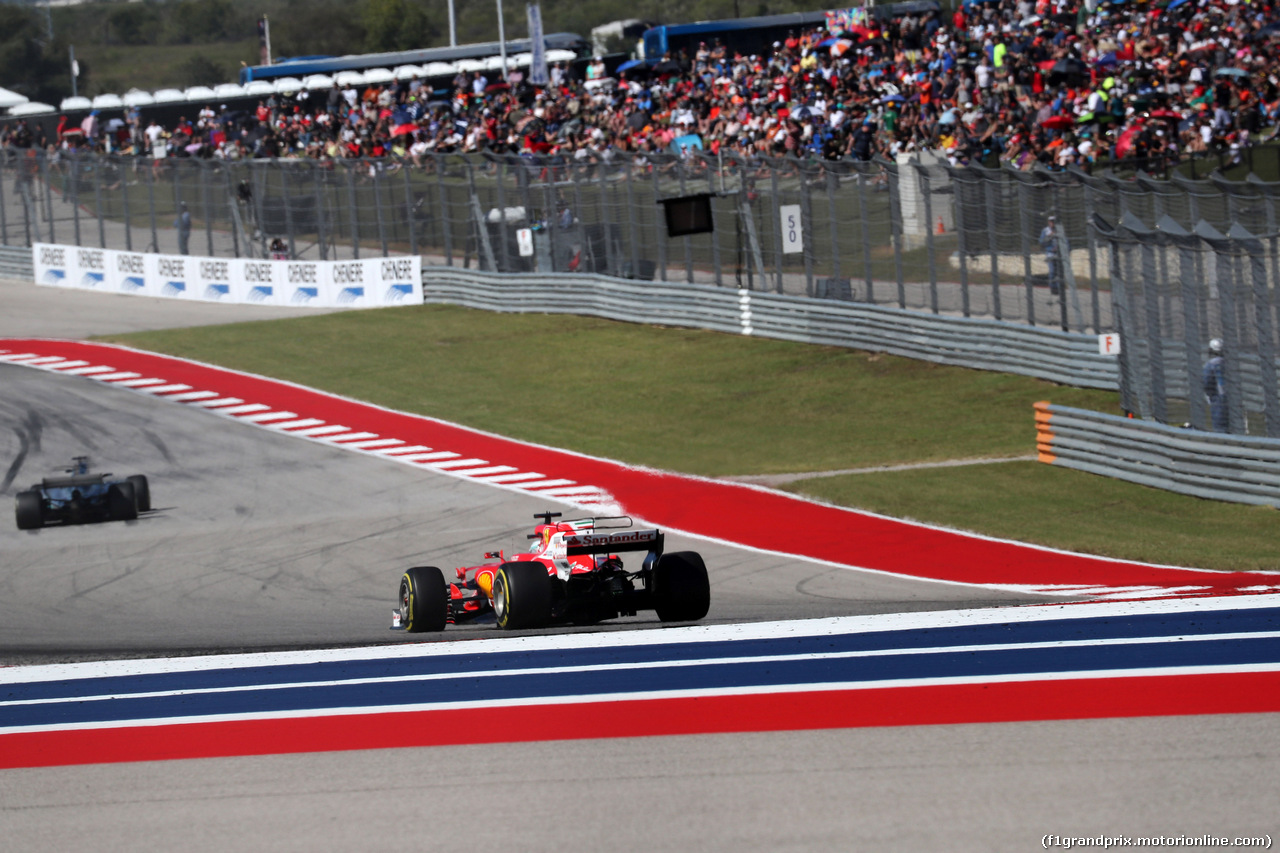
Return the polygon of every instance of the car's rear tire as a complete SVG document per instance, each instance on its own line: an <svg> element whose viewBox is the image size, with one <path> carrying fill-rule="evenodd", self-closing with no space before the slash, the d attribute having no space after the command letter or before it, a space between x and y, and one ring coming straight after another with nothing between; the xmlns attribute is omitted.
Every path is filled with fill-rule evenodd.
<svg viewBox="0 0 1280 853"><path fill-rule="evenodd" d="M132 475L127 477L127 481L133 485L138 512L147 512L151 510L151 499L148 478L144 475Z"/></svg>
<svg viewBox="0 0 1280 853"><path fill-rule="evenodd" d="M113 520L132 520L137 518L138 512L133 484L128 481L110 484L108 491L108 509L109 517Z"/></svg>
<svg viewBox="0 0 1280 853"><path fill-rule="evenodd" d="M436 567L415 567L407 570L402 577L399 596L401 624L406 632L414 633L443 631L447 623L449 607L449 591L442 571Z"/></svg>
<svg viewBox="0 0 1280 853"><path fill-rule="evenodd" d="M700 620L707 615L710 603L709 577L704 562L697 552L673 552L662 556L653 570L651 594L651 600L660 620L664 622L679 622Z"/></svg>
<svg viewBox="0 0 1280 853"><path fill-rule="evenodd" d="M15 507L17 527L21 530L37 529L44 525L41 493L37 491L24 491L17 494Z"/></svg>
<svg viewBox="0 0 1280 853"><path fill-rule="evenodd" d="M538 562L506 562L499 567L493 586L493 603L498 627L506 629L536 628L547 624L550 620L553 595L552 581L546 566Z"/></svg>

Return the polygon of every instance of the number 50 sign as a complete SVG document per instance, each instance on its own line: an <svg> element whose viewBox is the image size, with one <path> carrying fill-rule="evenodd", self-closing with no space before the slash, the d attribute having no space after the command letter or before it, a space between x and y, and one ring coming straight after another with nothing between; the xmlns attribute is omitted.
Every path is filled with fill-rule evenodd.
<svg viewBox="0 0 1280 853"><path fill-rule="evenodd" d="M780 212L782 232L782 250L783 254L799 253L803 252L803 232L801 218L801 206L797 205L784 205L779 208Z"/></svg>

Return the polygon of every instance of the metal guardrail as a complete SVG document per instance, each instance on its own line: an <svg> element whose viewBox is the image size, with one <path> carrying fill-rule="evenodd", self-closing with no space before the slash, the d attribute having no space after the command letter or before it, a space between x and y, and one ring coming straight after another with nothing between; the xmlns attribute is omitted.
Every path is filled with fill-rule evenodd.
<svg viewBox="0 0 1280 853"><path fill-rule="evenodd" d="M34 280L34 268L32 252L29 248L13 246L0 246L0 278L7 278L28 281Z"/></svg>
<svg viewBox="0 0 1280 853"><path fill-rule="evenodd" d="M1153 422L1043 403L1036 403L1037 445L1040 461L1201 498L1257 505L1280 506L1280 439L1219 434L1167 426Z"/></svg>
<svg viewBox="0 0 1280 853"><path fill-rule="evenodd" d="M629 322L654 323L869 350L964 367L1020 374L1080 387L1118 390L1118 367L1114 357L1098 355L1095 336L970 318L925 314L895 308L687 283L640 282L595 275L492 274L449 267L423 267L424 302L454 304L495 311L581 314Z"/></svg>

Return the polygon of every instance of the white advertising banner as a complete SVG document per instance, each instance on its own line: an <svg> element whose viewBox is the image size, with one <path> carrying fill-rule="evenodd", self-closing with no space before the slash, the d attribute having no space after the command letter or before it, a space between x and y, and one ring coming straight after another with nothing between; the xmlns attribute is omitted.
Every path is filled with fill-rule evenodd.
<svg viewBox="0 0 1280 853"><path fill-rule="evenodd" d="M378 307L407 304L422 304L421 259L417 255L343 261L297 261L214 258L150 254L37 243L32 247L36 281L40 285L209 302L326 307Z"/></svg>

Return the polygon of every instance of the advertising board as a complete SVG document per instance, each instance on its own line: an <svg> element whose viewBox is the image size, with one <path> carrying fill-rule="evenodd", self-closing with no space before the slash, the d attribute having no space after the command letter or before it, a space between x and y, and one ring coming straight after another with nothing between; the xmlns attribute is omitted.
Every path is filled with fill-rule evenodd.
<svg viewBox="0 0 1280 853"><path fill-rule="evenodd" d="M39 285L197 301L292 306L360 308L422 303L421 260L417 255L338 261L232 259L152 254L39 243L32 247L36 281Z"/></svg>

